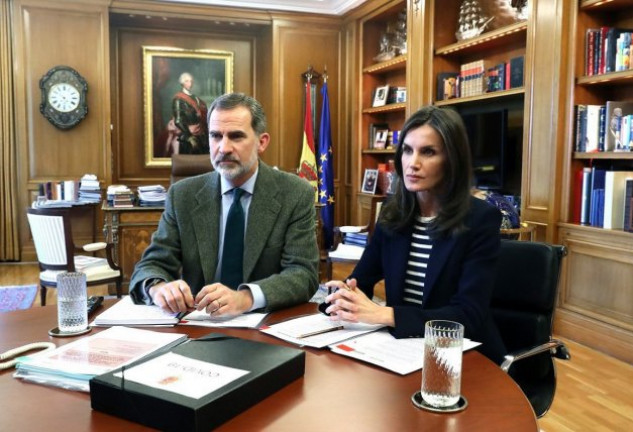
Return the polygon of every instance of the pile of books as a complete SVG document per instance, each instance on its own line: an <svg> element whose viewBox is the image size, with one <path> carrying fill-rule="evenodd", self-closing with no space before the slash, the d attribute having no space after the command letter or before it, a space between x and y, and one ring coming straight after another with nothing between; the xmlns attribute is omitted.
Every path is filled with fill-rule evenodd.
<svg viewBox="0 0 633 432"><path fill-rule="evenodd" d="M86 174L81 178L80 182L78 198L80 202L85 203L97 203L101 202L101 194L100 185L96 175L92 174Z"/></svg>
<svg viewBox="0 0 633 432"><path fill-rule="evenodd" d="M134 206L134 200L135 196L131 189L125 185L109 185L107 191L107 198L108 202L112 207L119 208L130 208Z"/></svg>
<svg viewBox="0 0 633 432"><path fill-rule="evenodd" d="M149 185L147 186L139 186L138 191L139 205L145 207L160 207L164 206L165 201L166 197L166 189L161 185Z"/></svg>
<svg viewBox="0 0 633 432"><path fill-rule="evenodd" d="M345 233L343 239L344 244L352 245L364 247L367 245L368 237L368 232L351 232L349 233Z"/></svg>

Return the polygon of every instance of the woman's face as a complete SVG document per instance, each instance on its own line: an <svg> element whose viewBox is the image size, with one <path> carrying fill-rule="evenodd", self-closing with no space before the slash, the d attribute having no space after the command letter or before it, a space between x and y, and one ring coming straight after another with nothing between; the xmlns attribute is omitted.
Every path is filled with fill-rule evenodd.
<svg viewBox="0 0 633 432"><path fill-rule="evenodd" d="M442 185L445 172L445 164L447 159L443 141L440 135L430 125L424 125L414 129L410 130L404 139L402 157L403 179L406 189L411 192L435 192Z"/></svg>

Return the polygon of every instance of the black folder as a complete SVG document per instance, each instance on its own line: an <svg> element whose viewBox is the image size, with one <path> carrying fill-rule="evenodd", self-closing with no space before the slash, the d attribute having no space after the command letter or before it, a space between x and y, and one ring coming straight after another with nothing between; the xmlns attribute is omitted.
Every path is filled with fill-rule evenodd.
<svg viewBox="0 0 633 432"><path fill-rule="evenodd" d="M122 378L115 375L120 369L95 377L90 382L91 405L93 409L166 431L207 431L218 426L304 375L305 369L305 354L302 350L247 340L211 333L205 337L187 342L175 347L140 360L136 365L169 351L191 358L219 365L246 370L251 372L225 386L199 399L195 399L129 381L122 382Z"/></svg>

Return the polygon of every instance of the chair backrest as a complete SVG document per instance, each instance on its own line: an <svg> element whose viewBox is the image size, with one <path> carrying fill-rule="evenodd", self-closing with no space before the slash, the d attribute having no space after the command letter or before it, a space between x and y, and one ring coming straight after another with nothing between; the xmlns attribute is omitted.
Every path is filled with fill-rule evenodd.
<svg viewBox="0 0 633 432"><path fill-rule="evenodd" d="M27 216L33 239L39 263L41 268L54 270L69 269L74 272L74 263L73 259L74 251L74 246L70 222L69 211L65 209L59 209L29 208L27 211Z"/></svg>
<svg viewBox="0 0 633 432"><path fill-rule="evenodd" d="M497 272L491 305L492 312L507 349L511 351L547 342L552 334L553 318L558 292L558 285L562 259L567 250L562 246L536 242L526 242L514 240L502 240Z"/></svg>
<svg viewBox="0 0 633 432"><path fill-rule="evenodd" d="M549 346L552 340L553 319L558 295L558 286L562 260L567 250L562 246L514 240L501 240L501 249L491 305L492 316L496 323L506 348L513 358L524 357L519 361L513 362L507 372L516 381L530 402L537 416L540 417L548 411L553 401L556 388L556 372L551 350L541 348Z"/></svg>
<svg viewBox="0 0 633 432"><path fill-rule="evenodd" d="M211 163L209 154L196 154L192 155L188 154L176 154L171 156L171 173L170 182L172 184L184 178L201 174L212 171L213 167Z"/></svg>

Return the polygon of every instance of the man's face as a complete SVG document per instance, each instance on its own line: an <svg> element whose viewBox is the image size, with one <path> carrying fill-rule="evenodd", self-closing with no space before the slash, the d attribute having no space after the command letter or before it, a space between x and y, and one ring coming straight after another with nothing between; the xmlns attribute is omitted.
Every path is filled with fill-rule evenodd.
<svg viewBox="0 0 633 432"><path fill-rule="evenodd" d="M211 114L209 120L209 133L210 155L213 167L227 180L235 187L240 186L254 174L257 168L258 156L267 148L270 138L268 133L256 134L251 125L251 113L246 107L238 107L230 110L221 110L215 109Z"/></svg>
<svg viewBox="0 0 633 432"><path fill-rule="evenodd" d="M184 88L189 91L193 88L194 81L193 77L189 76L185 76L183 79L183 84L182 82L183 88Z"/></svg>

